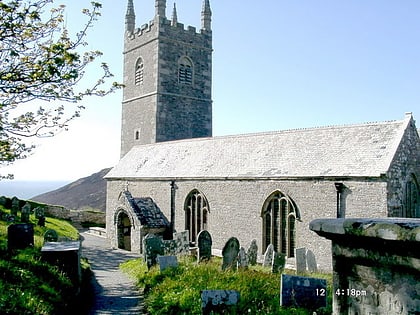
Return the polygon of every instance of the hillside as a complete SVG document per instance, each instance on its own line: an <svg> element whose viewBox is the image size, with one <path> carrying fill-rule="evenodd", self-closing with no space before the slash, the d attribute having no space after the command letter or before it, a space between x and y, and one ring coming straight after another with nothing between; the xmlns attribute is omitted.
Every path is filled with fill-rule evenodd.
<svg viewBox="0 0 420 315"><path fill-rule="evenodd" d="M44 203L63 206L69 209L74 209L74 210L86 208L93 208L105 212L106 202L106 182L103 178L110 170L112 168L107 168L89 176L79 179L69 184L55 190L30 198L32 200Z"/></svg>

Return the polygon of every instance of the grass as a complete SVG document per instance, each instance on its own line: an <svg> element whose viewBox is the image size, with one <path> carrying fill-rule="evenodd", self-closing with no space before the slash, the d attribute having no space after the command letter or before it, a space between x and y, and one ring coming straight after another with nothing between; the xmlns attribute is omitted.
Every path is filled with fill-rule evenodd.
<svg viewBox="0 0 420 315"><path fill-rule="evenodd" d="M57 231L59 237L76 240L79 236L77 231L69 222L47 217L45 227L34 226L34 247L12 252L7 252L7 227L11 224L0 220L0 306L1 314L23 314L27 315L34 314L40 315L69 314L74 313L74 305L78 306L77 288L74 287L68 277L64 274L56 267L48 264L41 260L41 256L40 249L43 243L43 236L46 230L53 229ZM30 223L36 224L37 221L32 214L30 218ZM4 213L9 213L9 211L0 206L0 211ZM88 267L84 262L84 273Z"/></svg>
<svg viewBox="0 0 420 315"><path fill-rule="evenodd" d="M312 310L280 307L280 276L273 274L259 266L239 271L221 271L221 263L219 258L213 258L209 263L199 264L187 257L180 260L179 267L170 269L160 272L157 267L152 267L149 272L146 265L142 259L133 260L126 262L121 265L122 270L137 280L138 286L144 290L146 308L150 315L169 314L201 314L201 290L235 290L240 292L240 301L234 314L276 314L305 315L312 314ZM331 300L329 300L329 308L316 310L318 315L331 313ZM314 277L327 278L331 285L331 275L310 275Z"/></svg>

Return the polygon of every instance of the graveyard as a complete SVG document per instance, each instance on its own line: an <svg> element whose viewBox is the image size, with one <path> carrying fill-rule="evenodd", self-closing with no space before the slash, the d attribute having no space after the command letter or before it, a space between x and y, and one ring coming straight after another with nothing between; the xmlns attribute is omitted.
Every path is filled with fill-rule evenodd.
<svg viewBox="0 0 420 315"><path fill-rule="evenodd" d="M147 235L144 241L143 258L131 260L122 264L120 268L135 280L139 289L143 293L147 314L296 314L331 314L332 306L332 298L331 291L332 275L312 272L307 269L299 271L299 276L296 276L296 270L286 269L284 256L275 252L272 247L267 248L263 261L257 261L255 243L251 243L247 251L234 236L228 239L223 250L223 257L211 256L211 235L204 229L199 235L197 248L188 248L183 241L183 232L174 233L174 240L164 240L154 235Z"/></svg>
<svg viewBox="0 0 420 315"><path fill-rule="evenodd" d="M78 240L79 236L78 232L69 222L49 217L44 217L33 208L31 212L29 204L25 203L19 208L8 209L0 204L0 309L3 314L68 314L69 305L83 305L79 302L82 297L79 286L75 286L71 279L57 267L44 261L41 250L45 241L59 239L63 241ZM85 273L90 267L82 260L82 269ZM23 238L20 234L26 234Z"/></svg>

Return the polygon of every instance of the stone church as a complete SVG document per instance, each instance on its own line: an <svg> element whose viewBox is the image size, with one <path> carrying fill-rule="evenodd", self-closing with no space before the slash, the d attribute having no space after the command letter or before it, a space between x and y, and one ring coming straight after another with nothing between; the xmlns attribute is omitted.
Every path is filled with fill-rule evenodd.
<svg viewBox="0 0 420 315"><path fill-rule="evenodd" d="M155 17L149 22L136 29L133 0L128 0L124 46L124 85L122 111L121 161L107 174L107 234L113 246L140 252L142 240L148 232L170 237L173 231L189 230L190 245L195 246L198 233L204 229L211 233L213 240L213 253L218 256L229 237L236 236L245 249L256 238L261 256L269 244L274 244L275 250L286 255L288 264L295 264L295 248L305 247L314 253L320 269L331 270L331 243L308 229L309 222L317 218L372 217L420 217L420 139L411 113L406 113L402 120L351 125L322 127L228 136L212 137L212 47L211 10L209 0L203 0L200 29L178 23L175 5L170 18L166 17L166 0L155 0Z"/></svg>

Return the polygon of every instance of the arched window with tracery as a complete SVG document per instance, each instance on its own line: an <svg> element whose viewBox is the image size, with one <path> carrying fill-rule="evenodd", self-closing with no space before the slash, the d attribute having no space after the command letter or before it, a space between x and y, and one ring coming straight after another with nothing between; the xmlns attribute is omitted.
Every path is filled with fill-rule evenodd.
<svg viewBox="0 0 420 315"><path fill-rule="evenodd" d="M418 182L414 174L411 174L410 178L407 181L405 187L405 192L403 208L403 216L409 218L420 218L420 191L419 187Z"/></svg>
<svg viewBox="0 0 420 315"><path fill-rule="evenodd" d="M183 57L179 60L178 75L178 79L179 83L183 84L192 85L193 81L193 66L192 62L189 58L185 57Z"/></svg>
<svg viewBox="0 0 420 315"><path fill-rule="evenodd" d="M143 84L144 76L144 66L143 59L141 58L139 58L136 63L135 68L135 85L141 85Z"/></svg>
<svg viewBox="0 0 420 315"><path fill-rule="evenodd" d="M186 198L184 207L185 213L185 229L189 231L190 242L195 245L197 237L199 232L203 230L207 230L208 226L209 207L208 202L206 198L202 193L197 190L194 190L190 192Z"/></svg>
<svg viewBox="0 0 420 315"><path fill-rule="evenodd" d="M294 257L294 250L296 246L296 220L300 220L300 216L296 206L292 199L278 191L269 196L264 203L262 214L263 228L263 251L264 253L269 244L273 244L275 251L284 254L288 257Z"/></svg>

